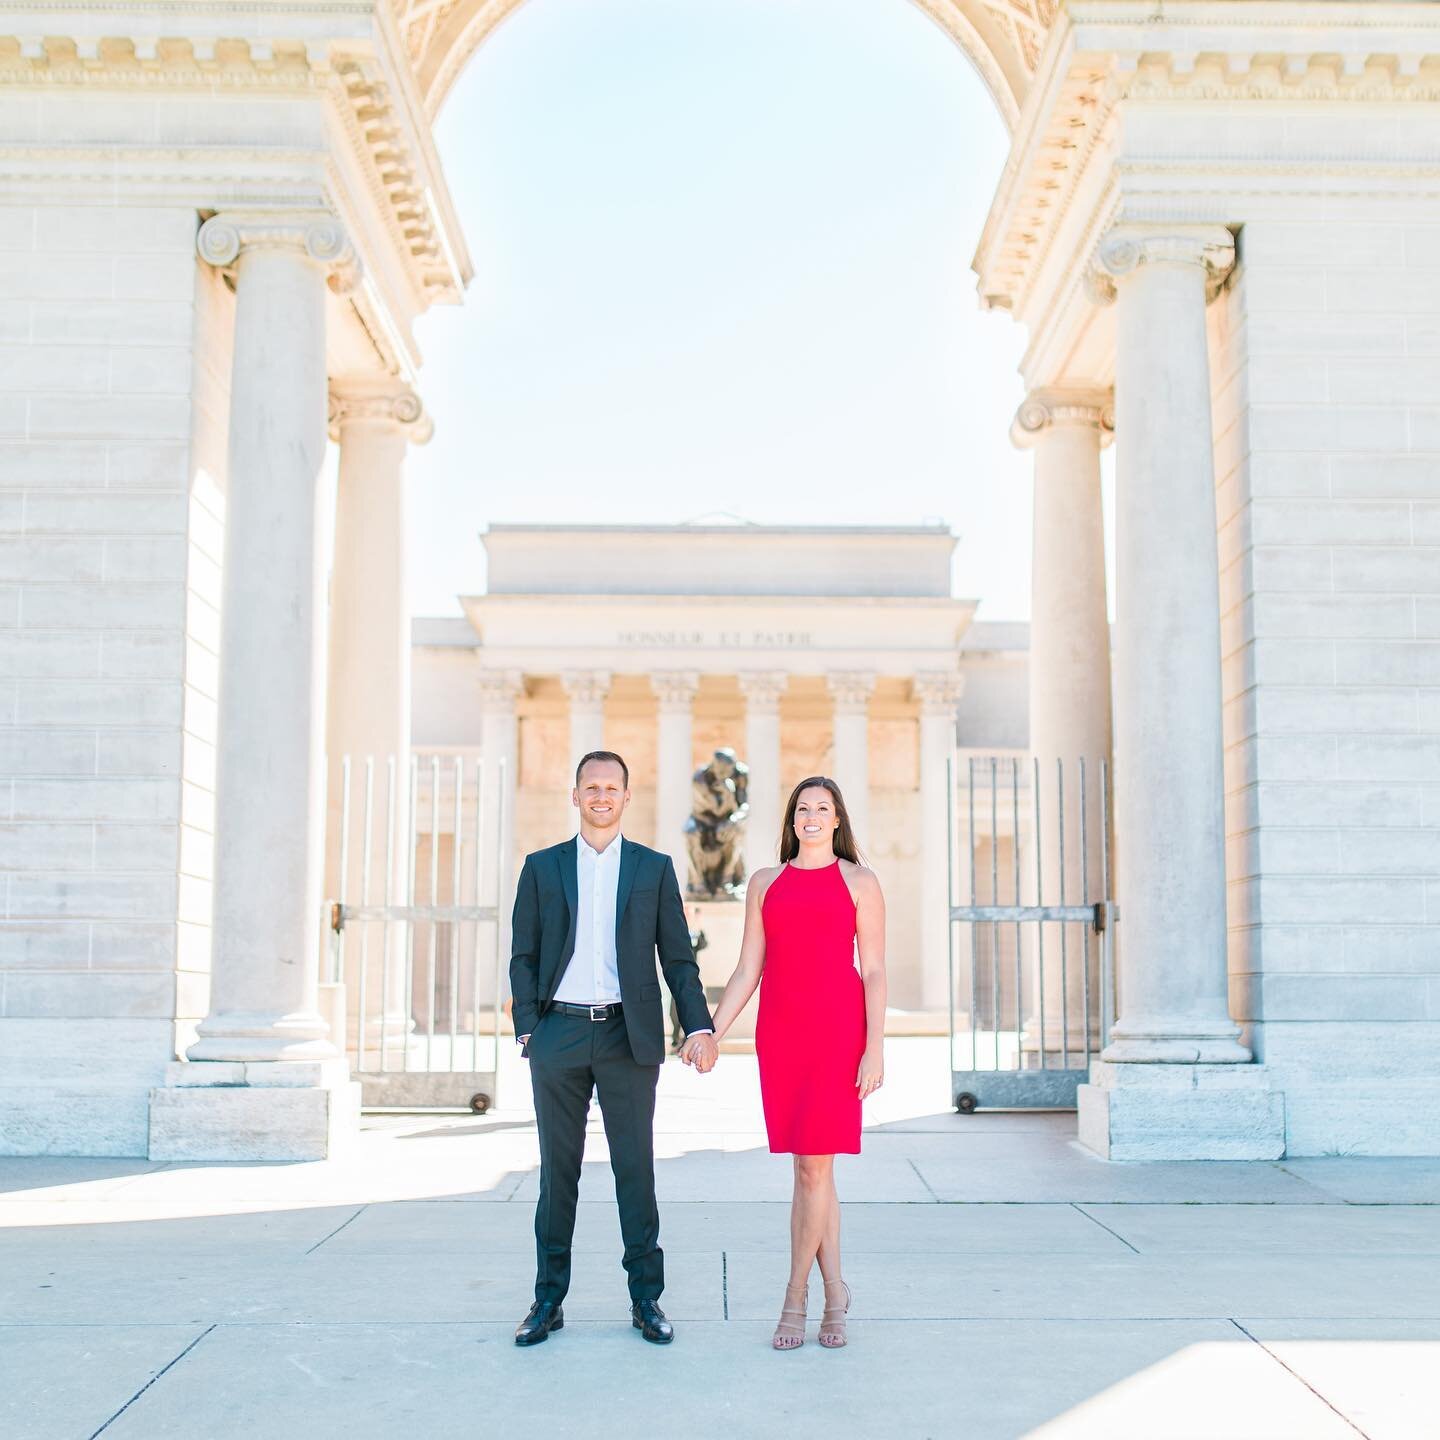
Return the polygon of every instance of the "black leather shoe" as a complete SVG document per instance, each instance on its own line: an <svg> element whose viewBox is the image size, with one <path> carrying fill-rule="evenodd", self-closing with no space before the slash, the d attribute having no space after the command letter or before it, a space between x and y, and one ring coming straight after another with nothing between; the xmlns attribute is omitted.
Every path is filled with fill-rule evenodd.
<svg viewBox="0 0 1440 1440"><path fill-rule="evenodd" d="M632 1303L632 1326L641 1330L644 1340L657 1344L669 1344L673 1339L673 1327L666 1318L657 1301L648 1299Z"/></svg>
<svg viewBox="0 0 1440 1440"><path fill-rule="evenodd" d="M547 1301L536 1301L515 1332L515 1343L523 1347L545 1342L551 1332L560 1330L564 1323L562 1307L558 1303Z"/></svg>

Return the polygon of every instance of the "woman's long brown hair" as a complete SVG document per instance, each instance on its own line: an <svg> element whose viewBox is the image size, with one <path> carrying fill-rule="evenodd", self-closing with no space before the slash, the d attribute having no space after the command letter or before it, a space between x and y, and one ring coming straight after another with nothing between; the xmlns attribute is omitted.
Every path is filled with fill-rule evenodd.
<svg viewBox="0 0 1440 1440"><path fill-rule="evenodd" d="M779 857L781 865L787 863L798 854L799 842L794 829L795 813L800 795L808 788L823 788L832 798L839 824L832 833L833 854L858 864L862 863L843 796L838 785L833 779L823 776L813 776L800 781L793 790L787 805L779 843Z"/></svg>

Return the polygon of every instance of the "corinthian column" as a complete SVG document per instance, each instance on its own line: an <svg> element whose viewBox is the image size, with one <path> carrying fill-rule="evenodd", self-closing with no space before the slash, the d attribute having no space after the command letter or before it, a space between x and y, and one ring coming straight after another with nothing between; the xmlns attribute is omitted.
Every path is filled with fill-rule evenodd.
<svg viewBox="0 0 1440 1440"><path fill-rule="evenodd" d="M169 1088L152 1093L150 1153L167 1158L312 1158L326 1154L358 1115L358 1086L348 1083L317 1007L323 836L323 760L325 701L324 571L320 549L318 478L326 444L325 289L328 274L343 285L353 280L353 255L342 227L328 214L216 215L198 231L198 253L211 264L235 268L235 313L224 552L217 750L214 917L210 1008L188 1057ZM300 1070L274 1062L317 1062Z"/></svg>
<svg viewBox="0 0 1440 1440"><path fill-rule="evenodd" d="M747 823L746 858L749 871L775 864L778 859L778 841L783 801L781 790L780 700L788 684L788 675L783 671L741 672L738 678L746 703L744 759L750 769L748 793L750 811Z"/></svg>
<svg viewBox="0 0 1440 1440"><path fill-rule="evenodd" d="M921 863L920 988L922 1009L943 1010L949 1005L949 922L947 764L956 746L956 708L963 690L963 677L951 671L917 673L912 685L919 708L920 859Z"/></svg>
<svg viewBox="0 0 1440 1440"><path fill-rule="evenodd" d="M411 641L406 572L406 512L403 469L408 444L428 442L432 427L415 392L395 379L332 386L329 405L330 433L340 448L331 588L328 729L328 791L332 833L338 838L343 756L351 757L351 838L345 893L350 903L402 903L406 889L410 708ZM391 952L378 963L367 951L368 974L360 976L361 945L347 946L346 995L353 1037L364 990L366 1064L373 1068L382 1040L402 1042L411 1027L399 926L387 929ZM374 773L368 897L363 894L364 777L366 757L373 757ZM339 895L339 844L327 856L327 894ZM386 874L387 839L393 833L390 873ZM389 758L395 761L392 818Z"/></svg>
<svg viewBox="0 0 1440 1440"><path fill-rule="evenodd" d="M480 683L482 793L479 823L481 905L498 904L501 955L508 963L513 894L514 833L518 759L518 724L515 702L524 694L523 674L517 670L481 670Z"/></svg>
<svg viewBox="0 0 1440 1440"><path fill-rule="evenodd" d="M1122 955L1121 1014L1103 1058L1131 1062L1239 1062L1251 1059L1228 1015L1218 574L1210 386L1205 306L1234 262L1233 238L1220 226L1163 228L1122 227L1105 236L1098 253L1100 284L1112 286L1117 308L1116 421L1120 442L1117 452L1116 817Z"/></svg>
<svg viewBox="0 0 1440 1440"><path fill-rule="evenodd" d="M693 701L699 686L699 674L692 671L653 672L650 678L658 703L656 802L656 848L672 856L682 896L686 895L689 873L688 853L684 825L691 812L691 791L693 771Z"/></svg>
<svg viewBox="0 0 1440 1440"><path fill-rule="evenodd" d="M841 787L857 844L863 853L871 844L868 727L868 705L876 684L874 672L837 672L826 677L833 702L833 777Z"/></svg>
<svg viewBox="0 0 1440 1440"><path fill-rule="evenodd" d="M1029 902L1059 903L1061 893L1060 786L1063 766L1065 838L1064 899L1070 904L1100 897L1102 880L1101 765L1111 757L1110 653L1100 481L1100 452L1115 430L1111 395L1100 389L1047 389L1035 389L1019 408L1010 432L1015 445L1034 450L1033 563L1029 663L1030 750L1040 779L1037 797L1041 851L1021 862ZM1063 975L1060 926L1045 926L1043 975L1037 946L1028 945L1032 994L1044 1000L1024 1023L1024 1048L1055 1053L1049 1064L1080 1064L1087 1047L1098 1047L1097 1005L1086 1015L1086 948L1072 928ZM1081 818L1085 826L1088 877L1081 872ZM1081 814L1080 762L1085 765L1086 816Z"/></svg>
<svg viewBox="0 0 1440 1440"><path fill-rule="evenodd" d="M569 740L571 773L581 757L587 753L604 748L604 703L610 689L612 678L610 672L598 670L568 671L560 677L570 700Z"/></svg>

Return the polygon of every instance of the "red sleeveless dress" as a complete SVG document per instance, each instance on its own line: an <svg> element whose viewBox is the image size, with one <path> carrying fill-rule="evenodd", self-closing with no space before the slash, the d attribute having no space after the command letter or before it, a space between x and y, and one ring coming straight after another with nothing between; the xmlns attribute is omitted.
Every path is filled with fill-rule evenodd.
<svg viewBox="0 0 1440 1440"><path fill-rule="evenodd" d="M861 1109L856 1080L867 1038L863 983L855 963L856 911L838 862L812 871L786 864L767 889L761 909L766 944L755 1039L770 1152L821 1155L860 1152Z"/></svg>

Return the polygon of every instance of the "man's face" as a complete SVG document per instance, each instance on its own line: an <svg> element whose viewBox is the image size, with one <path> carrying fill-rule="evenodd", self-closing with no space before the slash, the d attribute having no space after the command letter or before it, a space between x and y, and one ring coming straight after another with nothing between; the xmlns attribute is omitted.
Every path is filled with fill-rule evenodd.
<svg viewBox="0 0 1440 1440"><path fill-rule="evenodd" d="M618 827L630 797L621 766L614 761L591 761L586 764L572 793L572 800L587 824L599 830L609 830Z"/></svg>
<svg viewBox="0 0 1440 1440"><path fill-rule="evenodd" d="M720 779L727 779L735 774L735 762L733 758L722 753L716 753L711 766Z"/></svg>

